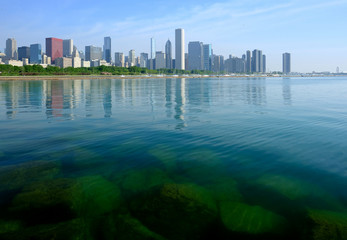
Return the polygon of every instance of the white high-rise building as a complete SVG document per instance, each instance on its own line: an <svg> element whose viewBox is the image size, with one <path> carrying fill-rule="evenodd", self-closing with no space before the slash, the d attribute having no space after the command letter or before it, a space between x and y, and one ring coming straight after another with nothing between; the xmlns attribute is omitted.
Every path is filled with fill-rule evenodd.
<svg viewBox="0 0 347 240"><path fill-rule="evenodd" d="M73 40L71 39L66 39L68 40L63 40L63 57L71 57L73 52Z"/></svg>
<svg viewBox="0 0 347 240"><path fill-rule="evenodd" d="M115 54L115 66L124 67L125 65L125 58L123 53L117 52Z"/></svg>
<svg viewBox="0 0 347 240"><path fill-rule="evenodd" d="M153 38L151 38L150 41L151 46L150 59L153 60L156 58L156 52L155 39Z"/></svg>
<svg viewBox="0 0 347 240"><path fill-rule="evenodd" d="M176 29L175 32L175 65L176 69L183 70L185 70L185 40L184 29Z"/></svg>
<svg viewBox="0 0 347 240"><path fill-rule="evenodd" d="M15 39L14 38L10 38L6 40L6 50L5 55L6 53L6 58L4 59L13 60L17 60L18 56L17 47L17 43Z"/></svg>
<svg viewBox="0 0 347 240"><path fill-rule="evenodd" d="M129 51L129 56L128 61L130 66L136 66L136 62L135 57L136 59L135 54L135 49L134 51L133 49Z"/></svg>

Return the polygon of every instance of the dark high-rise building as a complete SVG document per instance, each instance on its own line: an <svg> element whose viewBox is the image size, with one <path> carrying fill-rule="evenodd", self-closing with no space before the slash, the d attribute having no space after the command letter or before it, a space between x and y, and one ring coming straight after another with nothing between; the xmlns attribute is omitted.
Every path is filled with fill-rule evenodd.
<svg viewBox="0 0 347 240"><path fill-rule="evenodd" d="M286 74L290 73L291 71L291 54L289 53L283 53L283 73Z"/></svg>
<svg viewBox="0 0 347 240"><path fill-rule="evenodd" d="M51 58L52 63L54 63L55 59L63 57L63 41L62 39L54 38L46 38L46 55Z"/></svg>
<svg viewBox="0 0 347 240"><path fill-rule="evenodd" d="M23 57L24 58L30 59L30 48L26 46L22 46L24 47L19 47L18 50L18 60L22 61Z"/></svg>
<svg viewBox="0 0 347 240"><path fill-rule="evenodd" d="M103 54L103 59L107 61L105 62L111 63L111 38L109 37L104 37Z"/></svg>
<svg viewBox="0 0 347 240"><path fill-rule="evenodd" d="M251 63L252 72L258 73L263 71L263 62L262 51L260 50L255 49L252 53L252 65Z"/></svg>
<svg viewBox="0 0 347 240"><path fill-rule="evenodd" d="M85 49L85 59L86 61L101 60L102 58L102 51L101 47L95 47L91 45L92 46L86 46Z"/></svg>
<svg viewBox="0 0 347 240"><path fill-rule="evenodd" d="M73 52L73 40L71 39L66 39L68 40L63 40L63 56L66 57L71 57Z"/></svg>
<svg viewBox="0 0 347 240"><path fill-rule="evenodd" d="M266 73L266 55L263 55L262 57L263 61L262 62L263 68L262 72L265 73Z"/></svg>
<svg viewBox="0 0 347 240"><path fill-rule="evenodd" d="M30 63L33 64L41 64L42 62L42 51L41 44L31 44L30 47Z"/></svg>
<svg viewBox="0 0 347 240"><path fill-rule="evenodd" d="M166 63L166 68L169 69L173 69L172 62L172 45L170 40L169 39L166 43L165 47Z"/></svg>
<svg viewBox="0 0 347 240"><path fill-rule="evenodd" d="M247 73L251 73L252 71L252 64L251 53L252 52L248 51L246 53L246 71Z"/></svg>
<svg viewBox="0 0 347 240"><path fill-rule="evenodd" d="M188 70L203 70L203 59L204 61L203 54L203 43L198 41L194 41L196 42L189 42L188 47Z"/></svg>
<svg viewBox="0 0 347 240"><path fill-rule="evenodd" d="M210 44L204 44L203 47L203 70L207 71L211 71L212 69L212 45Z"/></svg>

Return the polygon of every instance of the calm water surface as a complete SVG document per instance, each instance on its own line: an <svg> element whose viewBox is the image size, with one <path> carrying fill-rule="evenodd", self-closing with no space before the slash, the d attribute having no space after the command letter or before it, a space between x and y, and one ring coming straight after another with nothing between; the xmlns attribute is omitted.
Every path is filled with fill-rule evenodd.
<svg viewBox="0 0 347 240"><path fill-rule="evenodd" d="M347 77L332 78L247 78L82 80L46 81L1 81L0 87L0 239L142 239L347 239Z"/></svg>

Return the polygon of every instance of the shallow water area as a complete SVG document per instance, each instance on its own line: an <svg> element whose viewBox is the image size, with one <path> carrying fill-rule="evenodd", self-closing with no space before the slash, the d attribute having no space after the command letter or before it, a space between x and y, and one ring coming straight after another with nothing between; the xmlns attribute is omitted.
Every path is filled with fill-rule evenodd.
<svg viewBox="0 0 347 240"><path fill-rule="evenodd" d="M0 239L295 239L347 239L347 77L326 78L280 78L106 79L14 81L0 81Z"/></svg>

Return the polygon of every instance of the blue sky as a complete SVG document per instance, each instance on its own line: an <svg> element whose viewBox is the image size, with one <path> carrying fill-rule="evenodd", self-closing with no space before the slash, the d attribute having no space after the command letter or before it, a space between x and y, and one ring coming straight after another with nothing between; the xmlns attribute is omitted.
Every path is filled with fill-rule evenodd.
<svg viewBox="0 0 347 240"><path fill-rule="evenodd" d="M0 50L4 51L6 38L16 37L18 46L27 46L33 43L41 43L44 49L45 37L55 37L65 39L72 38L78 49L83 50L86 45L103 46L103 36L110 36L112 40L112 52L118 51L123 52L127 55L130 49L135 49L137 56L141 52L149 52L151 36L156 39L157 51L164 51L165 42L169 38L174 45L174 29L184 27L186 35L186 52L189 41L199 41L212 44L215 53L226 57L230 54L241 57L246 50L261 49L267 56L267 68L272 71L281 69L282 52L292 52L292 70L301 72L322 71L336 71L337 65L341 71L347 72L347 32L346 28L347 18L347 0L334 0L328 1L314 0L286 0L282 1L266 0L219 1L195 0L186 0L164 1L160 0L144 1L135 0L131 1L83 0L36 1L20 0L4 1L0 5L2 20L0 27Z"/></svg>

